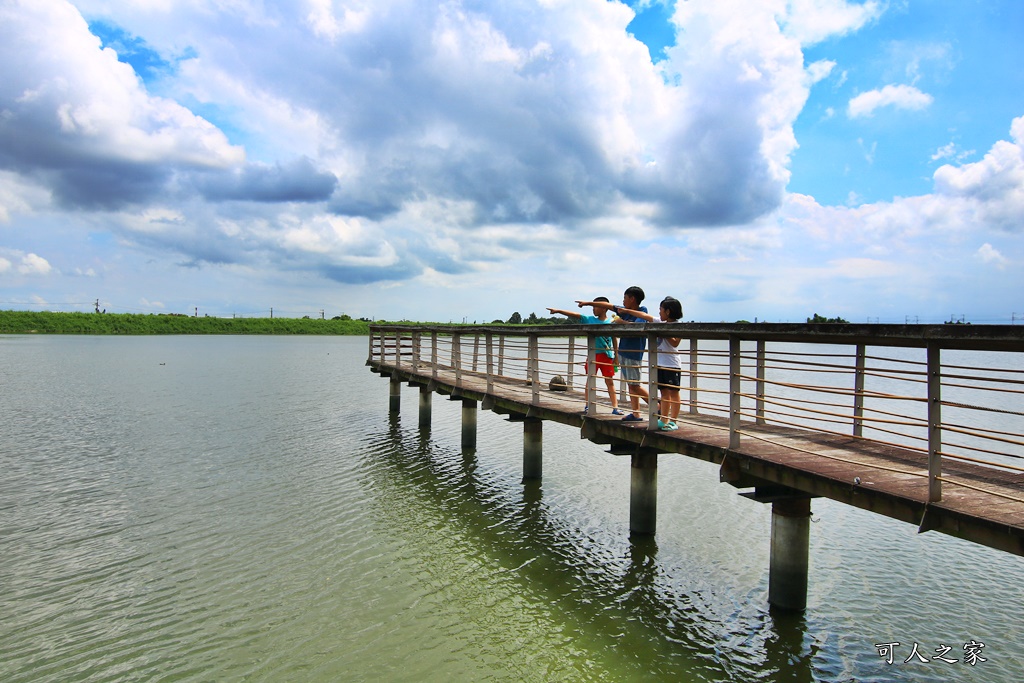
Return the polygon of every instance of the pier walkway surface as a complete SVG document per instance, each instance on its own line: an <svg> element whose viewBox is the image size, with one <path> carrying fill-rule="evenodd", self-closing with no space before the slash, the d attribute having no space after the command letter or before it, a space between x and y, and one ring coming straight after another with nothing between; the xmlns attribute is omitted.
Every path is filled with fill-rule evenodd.
<svg viewBox="0 0 1024 683"><path fill-rule="evenodd" d="M609 453L632 456L631 532L654 533L657 454L676 453L719 464L721 480L746 491L742 495L773 505L773 574L775 570L775 519L809 517L810 498L825 497L917 525L922 532L934 530L1024 556L1024 327L967 325L731 324L680 323L514 327L372 325L367 363L374 371L391 378L393 402L401 381L420 387L421 420L429 420L429 396L436 391L463 402L463 444L475 446L475 404L525 423L524 477L540 477L540 423L550 421L578 427L583 438L609 446ZM682 337L677 351L682 360L681 406L677 431L658 431L656 407L640 401L641 422L626 423L612 413L604 380L584 371L598 335L646 337L642 387L656 396L657 338L663 336ZM615 377L619 407L628 411L630 402L625 383Z"/></svg>

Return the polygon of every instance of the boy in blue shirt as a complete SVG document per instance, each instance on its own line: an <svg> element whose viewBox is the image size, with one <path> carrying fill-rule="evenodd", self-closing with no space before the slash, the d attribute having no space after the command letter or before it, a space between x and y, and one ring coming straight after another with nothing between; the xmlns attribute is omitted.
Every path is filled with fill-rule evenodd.
<svg viewBox="0 0 1024 683"><path fill-rule="evenodd" d="M646 404L649 400L648 391L641 385L641 366L644 352L646 348L646 337L625 337L618 342L618 357L623 379L627 382L632 410L622 418L624 422L639 422L643 421L639 413L639 403L642 398ZM617 324L647 321L621 310L602 297L592 302L578 302L580 307L591 305L595 311L609 309L619 316L612 321ZM624 291L622 308L648 313L647 308L641 305L645 297L645 291L638 286L631 286Z"/></svg>
<svg viewBox="0 0 1024 683"><path fill-rule="evenodd" d="M614 361L616 354L616 340L607 336L600 336L595 339L595 362L597 374L604 377L614 415L622 415L617 406L617 394L615 390L613 377L615 372ZM577 319L580 324L609 324L613 321L608 316L608 308L594 305L592 309L594 314L593 316L581 314L582 313L552 308L546 308L551 313ZM610 301L605 297L598 297L593 302L598 303ZM590 370L588 366L586 370L588 374Z"/></svg>

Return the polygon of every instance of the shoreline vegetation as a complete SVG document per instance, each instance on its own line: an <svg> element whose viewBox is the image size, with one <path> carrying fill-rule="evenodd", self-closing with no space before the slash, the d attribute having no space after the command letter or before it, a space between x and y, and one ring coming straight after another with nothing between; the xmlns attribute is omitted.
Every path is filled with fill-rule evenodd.
<svg viewBox="0 0 1024 683"><path fill-rule="evenodd" d="M9 335L32 334L107 335L311 335L368 336L370 324L394 322L409 325L430 325L439 323L358 319L343 315L331 318L243 317L226 318L207 316L198 317L181 314L155 314L30 311L0 310L0 334ZM508 321L472 322L473 326L504 326L571 325L570 321L558 316L547 318L531 314L525 319L517 311ZM806 323L847 323L841 318L827 318L816 314ZM448 326L460 326L449 321Z"/></svg>
<svg viewBox="0 0 1024 683"><path fill-rule="evenodd" d="M369 321L352 319L346 316L331 319L309 318L240 318L197 317L174 314L87 313L72 312L0 311L0 334L132 335L330 335L365 336L369 334Z"/></svg>

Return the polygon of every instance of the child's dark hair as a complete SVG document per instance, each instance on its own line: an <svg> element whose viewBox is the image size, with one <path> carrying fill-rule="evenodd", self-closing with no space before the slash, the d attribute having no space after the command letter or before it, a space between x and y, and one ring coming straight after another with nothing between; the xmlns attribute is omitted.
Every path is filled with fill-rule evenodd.
<svg viewBox="0 0 1024 683"><path fill-rule="evenodd" d="M593 301L598 302L603 302L610 303L609 299L606 297L600 296L595 298Z"/></svg>
<svg viewBox="0 0 1024 683"><path fill-rule="evenodd" d="M644 300L645 296L644 290L638 286L630 286L625 290L624 295L633 297L636 301L638 306Z"/></svg>
<svg viewBox="0 0 1024 683"><path fill-rule="evenodd" d="M660 305L661 307L665 308L668 313L670 319L675 320L680 320L683 314L681 302L671 296L667 296L662 301Z"/></svg>

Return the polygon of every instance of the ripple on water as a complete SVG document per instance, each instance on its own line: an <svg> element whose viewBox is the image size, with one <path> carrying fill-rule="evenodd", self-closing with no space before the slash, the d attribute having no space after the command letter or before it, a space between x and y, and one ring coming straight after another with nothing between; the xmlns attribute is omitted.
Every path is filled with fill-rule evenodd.
<svg viewBox="0 0 1024 683"><path fill-rule="evenodd" d="M924 641L986 639L995 654L985 680L1024 681L1019 659L1018 587L1024 578L1019 559L977 549L954 539L916 536L911 527L822 501L815 502L809 613L792 619L766 610L769 517L766 508L736 496L708 464L664 456L659 463L659 529L656 541L628 541L629 464L559 425L544 425L544 484L522 484L522 426L481 411L478 450L464 454L459 444L460 404L435 400L432 428L422 435L407 391L405 414L388 419L388 386L361 366L366 340L188 339L89 341L88 358L75 360L73 339L36 340L0 357L0 368L17 398L0 394L0 443L0 526L0 678L6 681L205 680L885 680L897 671L880 664L873 644L889 638ZM914 680L971 680L969 667L913 670ZM49 362L52 344L63 349L61 365ZM985 589L963 590L973 580Z"/></svg>

